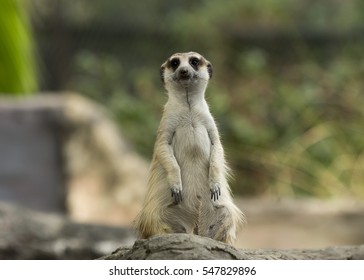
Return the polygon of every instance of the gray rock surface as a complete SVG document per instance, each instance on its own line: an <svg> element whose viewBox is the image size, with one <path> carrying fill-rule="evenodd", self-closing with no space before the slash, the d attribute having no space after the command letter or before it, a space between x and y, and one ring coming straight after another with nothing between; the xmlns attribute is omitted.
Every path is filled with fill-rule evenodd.
<svg viewBox="0 0 364 280"><path fill-rule="evenodd" d="M122 245L130 245L134 242L135 238L132 230L125 228L118 228L106 226L74 223L64 216L56 214L47 214L21 207L8 203L0 203L0 259L94 259L106 254L110 253L116 248Z"/></svg>
<svg viewBox="0 0 364 280"><path fill-rule="evenodd" d="M0 201L15 202L36 210L49 211L61 213L67 213L76 221L118 225L128 225L139 211L144 194L148 171L148 163L133 148L123 135L120 127L115 124L105 108L89 99L73 93L48 93L26 98L20 98L0 97Z"/></svg>
<svg viewBox="0 0 364 280"><path fill-rule="evenodd" d="M61 108L53 103L46 106L40 102L32 99L27 102L19 99L1 98L0 101L0 200L11 201L16 201L31 208L39 210L65 212L65 195L64 180L61 144L63 137L63 128L62 124L63 116Z"/></svg>
<svg viewBox="0 0 364 280"><path fill-rule="evenodd" d="M149 239L137 240L133 247L123 247L116 250L113 254L102 257L101 259L108 260L141 260L145 259L152 260L170 260L174 259L203 260L209 259L240 260L267 260L271 259L294 260L298 259L301 260L335 260L364 259L364 245L356 246L352 246L330 247L322 249L315 249L311 250L305 249L281 250L265 249L254 250L252 249L237 249L229 245L207 238L194 235L182 234L169 234L167 235L155 236Z"/></svg>

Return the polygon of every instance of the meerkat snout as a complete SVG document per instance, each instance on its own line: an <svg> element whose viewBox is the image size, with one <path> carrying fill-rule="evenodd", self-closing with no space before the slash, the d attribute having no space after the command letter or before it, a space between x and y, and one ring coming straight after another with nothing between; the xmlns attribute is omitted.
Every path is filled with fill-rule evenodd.
<svg viewBox="0 0 364 280"><path fill-rule="evenodd" d="M178 80L186 80L191 78L192 76L192 74L187 67L181 67L178 72L177 76Z"/></svg>

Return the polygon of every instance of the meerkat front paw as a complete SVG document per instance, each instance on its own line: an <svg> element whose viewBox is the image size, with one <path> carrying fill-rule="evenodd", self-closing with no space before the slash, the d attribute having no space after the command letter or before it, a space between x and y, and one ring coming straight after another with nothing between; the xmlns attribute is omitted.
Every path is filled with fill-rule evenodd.
<svg viewBox="0 0 364 280"><path fill-rule="evenodd" d="M181 184L177 183L176 184L172 184L171 189L171 194L172 198L174 198L175 203L178 204L183 200L182 195L182 188Z"/></svg>
<svg viewBox="0 0 364 280"><path fill-rule="evenodd" d="M219 199L219 196L221 196L221 184L217 182L210 182L210 188L211 196L211 200L214 200L215 201Z"/></svg>

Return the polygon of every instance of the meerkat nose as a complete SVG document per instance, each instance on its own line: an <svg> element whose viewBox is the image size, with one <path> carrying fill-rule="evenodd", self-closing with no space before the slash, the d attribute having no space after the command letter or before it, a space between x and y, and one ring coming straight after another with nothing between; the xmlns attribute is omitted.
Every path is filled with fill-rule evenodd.
<svg viewBox="0 0 364 280"><path fill-rule="evenodd" d="M188 69L186 68L181 68L180 71L181 74L187 74L188 73Z"/></svg>
<svg viewBox="0 0 364 280"><path fill-rule="evenodd" d="M179 78L184 79L189 79L190 77L190 73L188 69L189 68L183 67L182 66L179 70Z"/></svg>

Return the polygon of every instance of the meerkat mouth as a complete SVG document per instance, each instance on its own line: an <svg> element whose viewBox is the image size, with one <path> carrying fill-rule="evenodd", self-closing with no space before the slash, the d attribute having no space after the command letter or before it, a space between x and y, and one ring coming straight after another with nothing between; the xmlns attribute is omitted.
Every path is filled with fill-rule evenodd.
<svg viewBox="0 0 364 280"><path fill-rule="evenodd" d="M192 76L192 74L188 71L180 71L178 76L180 80L187 80L191 78Z"/></svg>
<svg viewBox="0 0 364 280"><path fill-rule="evenodd" d="M178 82L183 85L188 85L192 83L197 81L198 77L198 75L191 73L186 73L182 74L179 74L177 75L175 80Z"/></svg>
<svg viewBox="0 0 364 280"><path fill-rule="evenodd" d="M192 80L193 76L191 73L179 73L177 76L177 81L184 82Z"/></svg>

